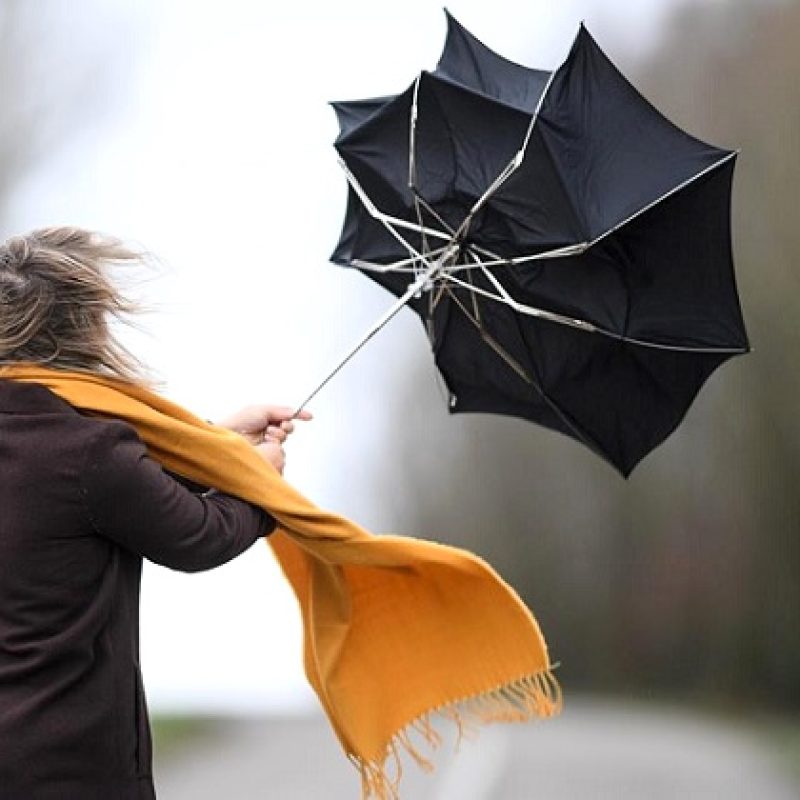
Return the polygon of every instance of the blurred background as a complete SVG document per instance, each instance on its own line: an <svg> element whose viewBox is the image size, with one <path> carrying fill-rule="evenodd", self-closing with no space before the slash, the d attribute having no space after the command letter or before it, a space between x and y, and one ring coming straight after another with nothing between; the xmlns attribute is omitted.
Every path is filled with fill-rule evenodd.
<svg viewBox="0 0 800 800"><path fill-rule="evenodd" d="M468 547L485 556L528 601L546 634L568 704L562 719L521 731L491 730L428 778L404 778L408 798L527 800L531 798L799 797L800 785L800 428L793 414L800 394L800 268L800 112L800 2L759 0L451 1L449 10L490 47L519 62L552 70L565 57L581 19L627 77L668 117L701 139L741 151L734 186L735 255L740 296L754 353L731 361L709 379L681 427L626 480L574 441L521 421L485 416L449 416L422 327L405 311L311 404L317 418L292 437L286 476L319 504L352 516L374 530L404 532ZM254 401L298 403L391 300L363 276L327 264L343 218L346 187L331 146L337 127L326 101L398 93L423 69L433 69L444 40L445 20L438 1L267 4L256 0L75 0L0 0L0 225L3 235L61 222L103 230L141 244L156 256L152 268L128 277L150 309L139 331L123 332L131 347L155 369L168 395L210 418ZM267 548L261 545L213 574L185 576L148 565L143 585L143 669L156 725L162 799L357 797L357 778L338 750L302 677L297 610Z"/></svg>

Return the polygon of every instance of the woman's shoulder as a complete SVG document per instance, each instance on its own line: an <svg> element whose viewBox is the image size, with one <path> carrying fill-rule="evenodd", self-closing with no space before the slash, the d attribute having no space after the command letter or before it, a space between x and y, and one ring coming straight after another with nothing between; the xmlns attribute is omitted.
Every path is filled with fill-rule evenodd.
<svg viewBox="0 0 800 800"><path fill-rule="evenodd" d="M56 441L72 441L80 445L95 440L102 444L110 444L116 439L140 439L132 425L115 418L82 411L74 407L44 385L0 379L0 421L7 433L16 433L27 438L47 437L52 445Z"/></svg>
<svg viewBox="0 0 800 800"><path fill-rule="evenodd" d="M113 418L85 414L81 414L83 428L86 439L86 470L103 469L110 469L113 465L126 464L137 461L146 454L146 447L134 427L126 422Z"/></svg>

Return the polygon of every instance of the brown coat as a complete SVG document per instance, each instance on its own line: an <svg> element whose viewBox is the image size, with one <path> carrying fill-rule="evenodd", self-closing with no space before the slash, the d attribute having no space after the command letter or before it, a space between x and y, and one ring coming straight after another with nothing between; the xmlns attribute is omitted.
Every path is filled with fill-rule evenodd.
<svg viewBox="0 0 800 800"><path fill-rule="evenodd" d="M133 429L122 423L83 416L43 387L0 379L0 800L146 800L153 797L150 735L139 664L138 606L142 556L180 571L212 569L240 554L271 527L271 521L259 509L220 493L195 494L152 462Z"/></svg>

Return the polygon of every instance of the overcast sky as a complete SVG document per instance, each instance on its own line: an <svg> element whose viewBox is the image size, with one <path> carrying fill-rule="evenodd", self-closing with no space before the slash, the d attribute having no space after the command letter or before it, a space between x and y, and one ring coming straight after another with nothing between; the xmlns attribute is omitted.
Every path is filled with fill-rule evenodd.
<svg viewBox="0 0 800 800"><path fill-rule="evenodd" d="M68 34L77 43L111 39L130 69L101 123L90 120L58 158L43 162L23 187L12 221L17 230L60 222L100 229L143 243L161 258L160 270L142 290L157 311L145 320L148 334L130 340L163 377L168 395L210 418L252 401L298 402L391 301L362 277L326 263L341 227L346 189L331 146L337 127L326 101L395 93L407 87L420 69L433 69L444 39L445 23L440 4L432 0L309 2L281 10L258 0L87 3L70 5ZM297 611L266 546L259 543L242 559L210 574L186 576L147 566L143 588L143 671L155 708L254 711L313 703L302 674ZM380 446L384 430L414 416L390 402L410 360L425 357L427 344L417 321L407 312L401 315L311 404L317 418L291 441L287 477L320 504L349 514L379 531L391 524L390 513L373 493L375 472L400 468ZM448 9L476 35L505 56L543 69L556 67L566 54L581 19L624 71L654 44L674 2L452 0Z"/></svg>

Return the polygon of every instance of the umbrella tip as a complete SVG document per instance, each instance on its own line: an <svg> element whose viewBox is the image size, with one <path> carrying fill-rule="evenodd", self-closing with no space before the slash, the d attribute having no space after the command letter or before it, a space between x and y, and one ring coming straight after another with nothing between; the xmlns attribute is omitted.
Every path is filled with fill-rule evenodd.
<svg viewBox="0 0 800 800"><path fill-rule="evenodd" d="M442 9L444 13L448 30L449 31L454 28L458 29L462 26L451 12L447 6L443 6Z"/></svg>

